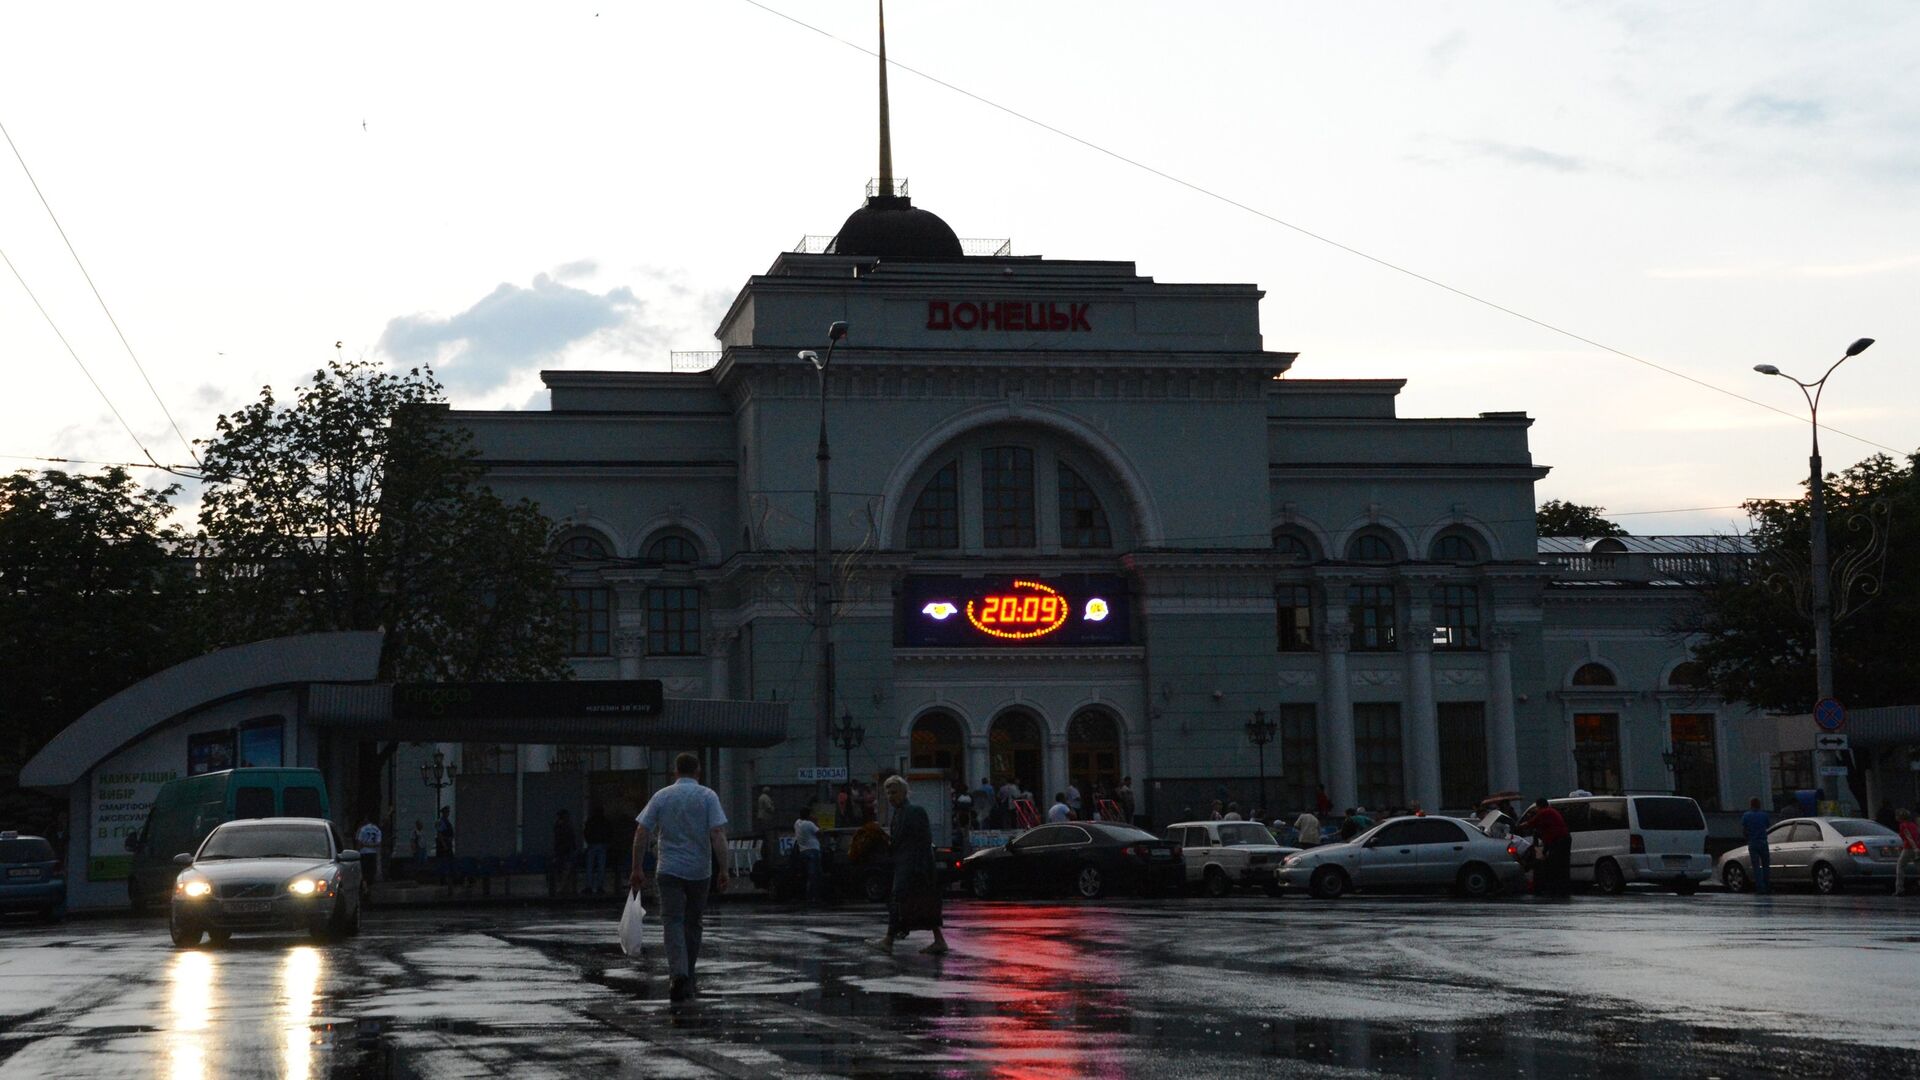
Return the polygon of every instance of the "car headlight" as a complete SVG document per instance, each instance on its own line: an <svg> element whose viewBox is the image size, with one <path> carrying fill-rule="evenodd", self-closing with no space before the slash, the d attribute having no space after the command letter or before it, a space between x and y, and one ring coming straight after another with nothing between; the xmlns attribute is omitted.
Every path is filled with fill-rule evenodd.
<svg viewBox="0 0 1920 1080"><path fill-rule="evenodd" d="M1282 863L1282 866L1291 866L1297 863L1301 860L1302 856L1298 854L1286 856Z"/></svg>
<svg viewBox="0 0 1920 1080"><path fill-rule="evenodd" d="M323 878L302 878L289 883L289 890L297 896L328 895L330 884L328 880Z"/></svg>
<svg viewBox="0 0 1920 1080"><path fill-rule="evenodd" d="M189 898L203 898L212 892L209 882L198 880L178 883L178 892Z"/></svg>

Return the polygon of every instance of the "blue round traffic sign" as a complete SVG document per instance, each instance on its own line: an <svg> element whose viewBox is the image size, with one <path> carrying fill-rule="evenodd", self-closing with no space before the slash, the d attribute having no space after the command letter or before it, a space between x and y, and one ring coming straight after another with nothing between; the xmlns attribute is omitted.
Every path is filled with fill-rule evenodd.
<svg viewBox="0 0 1920 1080"><path fill-rule="evenodd" d="M1814 708L1813 717L1817 727L1826 732L1836 732L1843 726L1845 718L1845 710L1840 702L1832 698L1826 698L1818 702Z"/></svg>

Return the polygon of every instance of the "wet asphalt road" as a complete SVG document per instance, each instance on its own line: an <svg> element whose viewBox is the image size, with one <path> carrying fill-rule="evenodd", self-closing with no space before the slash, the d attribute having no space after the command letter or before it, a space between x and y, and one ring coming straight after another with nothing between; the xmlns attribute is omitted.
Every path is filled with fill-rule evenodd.
<svg viewBox="0 0 1920 1080"><path fill-rule="evenodd" d="M669 1007L658 948L635 964L614 946L614 906L371 912L358 940L322 946L297 938L240 938L224 948L172 949L158 920L77 920L60 927L0 926L0 1077L709 1077L812 1076L1211 1077L1215 1076L1920 1077L1920 902L1880 895L1682 898L1652 893L1556 904L1519 898L1477 904L1441 898L1168 900L1080 904L951 902L947 914L954 956L919 956L920 934L890 959L862 947L885 918L877 907L810 912L728 897L710 917L701 999Z"/></svg>

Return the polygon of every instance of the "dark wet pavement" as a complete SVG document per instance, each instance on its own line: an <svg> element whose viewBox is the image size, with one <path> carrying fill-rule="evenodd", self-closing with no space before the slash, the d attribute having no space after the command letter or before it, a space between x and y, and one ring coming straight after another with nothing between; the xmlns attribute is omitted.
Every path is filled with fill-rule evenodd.
<svg viewBox="0 0 1920 1080"><path fill-rule="evenodd" d="M909 938L893 958L865 948L885 919L878 907L812 912L729 898L712 914L702 967L703 997L669 1006L657 946L637 964L616 949L613 907L370 912L360 939L332 945L291 938L239 938L226 947L173 950L159 921L77 921L55 928L0 926L0 1077L297 1077L301 1078L710 1076L1307 1077L1920 1077L1920 902L1875 895L1774 897L1644 894L1557 904L1521 899L1476 904L1438 898L1177 900L1076 904L952 902L947 911L954 956L929 958Z"/></svg>

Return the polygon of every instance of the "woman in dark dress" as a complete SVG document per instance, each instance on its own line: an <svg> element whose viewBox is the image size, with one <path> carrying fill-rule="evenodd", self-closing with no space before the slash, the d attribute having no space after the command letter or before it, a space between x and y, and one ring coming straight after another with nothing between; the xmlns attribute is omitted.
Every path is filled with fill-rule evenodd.
<svg viewBox="0 0 1920 1080"><path fill-rule="evenodd" d="M936 956L950 952L942 930L941 893L934 862L930 820L925 810L908 802L909 785L898 775L887 778L883 785L887 799L893 808L892 837L894 879L889 904L889 924L885 936L871 943L880 952L891 954L895 938L919 930L931 930L934 942L921 951Z"/></svg>

